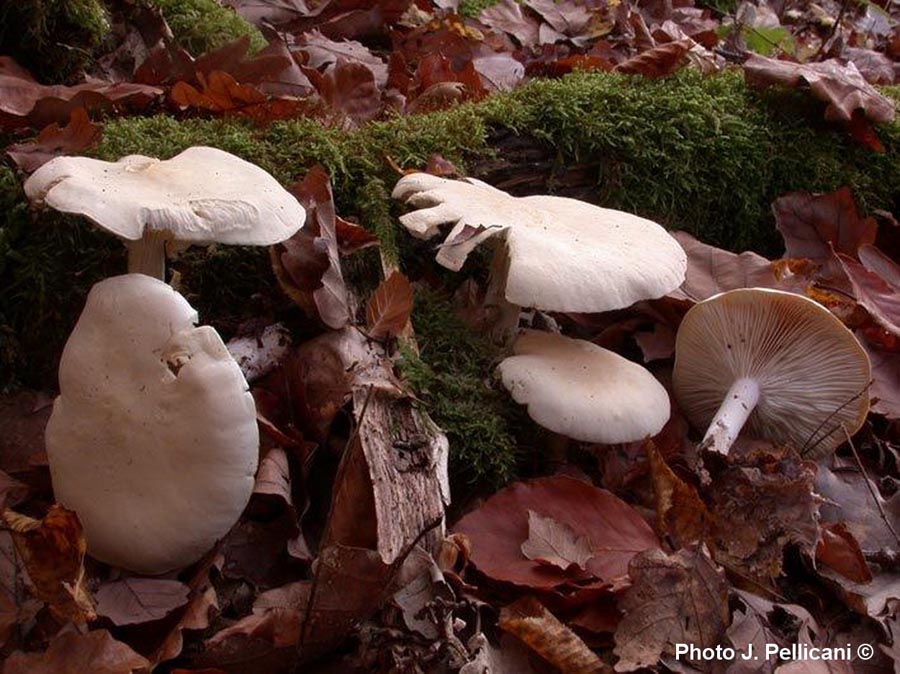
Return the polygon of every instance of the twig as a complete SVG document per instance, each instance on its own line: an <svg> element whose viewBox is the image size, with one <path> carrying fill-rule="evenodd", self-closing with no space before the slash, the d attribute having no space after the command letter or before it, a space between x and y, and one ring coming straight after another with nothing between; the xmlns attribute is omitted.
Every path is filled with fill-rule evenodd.
<svg viewBox="0 0 900 674"><path fill-rule="evenodd" d="M890 521L876 492L872 483L869 479L851 437L843 423L842 422L841 427L845 435L857 465L863 477L868 490L879 512L881 518L896 541L900 545L900 537Z"/></svg>
<svg viewBox="0 0 900 674"><path fill-rule="evenodd" d="M849 4L849 0L843 0L839 13L833 26L828 36L821 44L812 60L818 60L826 46L835 36L840 27L847 8Z"/></svg>
<svg viewBox="0 0 900 674"><path fill-rule="evenodd" d="M830 430L817 440L811 446L810 444L816 437L821 429L837 414L847 406L865 393L871 386L873 382L870 380L860 391L840 405L823 420L813 431L798 452L801 457L805 458L807 453L807 447L811 450L837 430L837 428Z"/></svg>

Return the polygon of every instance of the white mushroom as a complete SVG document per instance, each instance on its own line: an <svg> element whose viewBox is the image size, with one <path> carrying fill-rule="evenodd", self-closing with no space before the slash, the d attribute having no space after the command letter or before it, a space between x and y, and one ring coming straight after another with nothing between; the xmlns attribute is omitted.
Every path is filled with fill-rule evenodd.
<svg viewBox="0 0 900 674"><path fill-rule="evenodd" d="M92 288L84 310L63 351L59 373L60 392L46 430L46 445L56 500L77 513L84 526L89 553L100 560L138 572L158 574L193 563L209 550L235 523L252 494L259 444L254 402L239 368L212 327L194 327L198 316L182 296L161 281L138 273L103 280Z"/></svg>
<svg viewBox="0 0 900 674"><path fill-rule="evenodd" d="M503 383L516 401L527 406L529 416L545 428L575 440L608 444L631 442L659 433L670 416L670 402L666 390L646 369L612 352L587 341L565 337L558 334L527 330L519 336L513 347L514 355L503 360L497 368Z"/></svg>
<svg viewBox="0 0 900 674"><path fill-rule="evenodd" d="M139 155L127 156L114 163L85 157L57 157L39 168L26 182L24 188L28 198L62 212L83 215L104 229L126 240L129 252L128 271L164 279L166 240L194 244L222 243L252 245L269 245L285 240L304 225L305 209L264 170L229 153L209 147L193 147L166 161Z"/></svg>
<svg viewBox="0 0 900 674"><path fill-rule="evenodd" d="M596 312L624 308L640 300L660 297L680 286L686 273L686 255L675 239L658 224L624 212L602 208L573 199L549 196L513 197L478 180L456 181L416 172L400 179L392 196L420 209L404 215L399 220L413 235L427 240L437 234L442 224L454 224L436 258L439 263L452 270L459 270L470 252L482 242L497 235L505 239L506 253L495 259L491 283L499 285L499 297L518 307L529 307L547 311Z"/></svg>
<svg viewBox="0 0 900 674"><path fill-rule="evenodd" d="M752 437L792 444L805 455L814 459L829 454L845 439L844 430L853 435L863 423L869 408L868 384L872 375L868 356L853 334L825 308L806 297L781 291L754 288L734 290L716 295L692 307L683 319L677 335L673 381L676 398L689 419L698 427L707 428L703 446L725 455L745 425Z"/></svg>

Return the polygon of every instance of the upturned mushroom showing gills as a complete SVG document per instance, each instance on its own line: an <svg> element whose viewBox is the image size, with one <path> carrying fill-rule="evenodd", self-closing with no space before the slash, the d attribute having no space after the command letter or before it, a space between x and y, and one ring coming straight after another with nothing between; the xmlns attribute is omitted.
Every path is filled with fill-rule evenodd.
<svg viewBox="0 0 900 674"><path fill-rule="evenodd" d="M504 238L505 246L495 253L487 300L504 301L516 307L512 317L518 319L518 307L567 312L599 312L627 307L640 300L657 298L677 288L685 279L686 255L676 240L660 225L636 216L563 197L537 196L517 198L477 180L450 180L423 173L414 173L399 179L392 196L420 209L401 216L400 221L412 235L426 240L435 236L443 224L453 224L435 259L450 270L459 270L472 250L490 237ZM508 332L514 323L499 332Z"/></svg>
<svg viewBox="0 0 900 674"><path fill-rule="evenodd" d="M39 168L26 182L24 188L29 200L61 211L85 216L102 228L125 240L128 248L128 271L165 279L165 243L272 245L287 239L305 224L305 211L296 199L263 169L221 150L201 146L190 148L166 161L139 155L127 156L114 163L85 157L57 157Z"/></svg>
<svg viewBox="0 0 900 674"><path fill-rule="evenodd" d="M695 427L708 428L703 441L704 448L726 455L744 426L752 437L792 445L808 458L820 458L832 452L848 435L856 432L864 422L869 406L868 386L872 375L868 356L853 334L825 308L806 297L781 291L750 288L724 292L695 305L686 314L677 333L673 382L677 401Z"/></svg>
<svg viewBox="0 0 900 674"><path fill-rule="evenodd" d="M197 314L182 296L162 281L137 273L105 279L90 290L85 308L64 349L59 367L59 392L46 431L46 444L55 497L61 504L76 511L84 527L89 553L99 560L137 572L155 575L194 563L233 527L252 493L259 443L254 402L239 368L213 327L195 327Z"/></svg>
<svg viewBox="0 0 900 674"><path fill-rule="evenodd" d="M503 383L516 401L527 406L528 415L543 428L579 441L612 444L636 441L659 433L670 416L669 397L664 387L644 368L615 353L583 340L569 338L558 334L527 330L518 337L513 347L514 354L501 362L498 371Z"/></svg>

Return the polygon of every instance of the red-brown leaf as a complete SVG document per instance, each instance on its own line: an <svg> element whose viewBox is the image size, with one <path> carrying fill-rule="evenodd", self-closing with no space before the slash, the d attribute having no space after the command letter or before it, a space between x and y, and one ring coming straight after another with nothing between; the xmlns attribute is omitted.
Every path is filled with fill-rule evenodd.
<svg viewBox="0 0 900 674"><path fill-rule="evenodd" d="M629 74L638 74L651 78L664 77L677 71L683 64L687 53L694 44L693 40L685 39L667 43L643 52L619 64L615 69L618 72Z"/></svg>
<svg viewBox="0 0 900 674"><path fill-rule="evenodd" d="M54 157L81 153L98 142L102 134L101 127L91 122L84 108L77 108L72 110L68 124L63 127L55 123L44 128L33 141L11 145L7 150L14 163L24 172L31 173Z"/></svg>
<svg viewBox="0 0 900 674"><path fill-rule="evenodd" d="M408 279L399 271L395 271L380 284L369 300L366 310L368 334L373 339L382 340L397 336L403 331L409 320L412 311L413 299L412 287Z"/></svg>
<svg viewBox="0 0 900 674"><path fill-rule="evenodd" d="M118 626L144 623L160 619L187 603L190 589L179 581L153 578L140 578L136 577L105 583L96 591L97 614L106 617Z"/></svg>
<svg viewBox="0 0 900 674"><path fill-rule="evenodd" d="M820 528L822 537L816 548L816 559L850 580L860 583L866 583L872 580L872 574L858 543L844 523L833 523Z"/></svg>
<svg viewBox="0 0 900 674"><path fill-rule="evenodd" d="M13 653L7 660L2 673L7 674L128 674L148 666L148 661L136 653L125 644L115 640L107 630L97 630L82 634L69 632L54 639L45 653Z"/></svg>
<svg viewBox="0 0 900 674"><path fill-rule="evenodd" d="M900 336L900 287L893 286L876 273L867 269L863 265L847 256L838 254L837 259L850 280L856 300L863 306L880 325L895 335Z"/></svg>
<svg viewBox="0 0 900 674"><path fill-rule="evenodd" d="M556 476L512 484L489 498L481 507L462 518L453 529L468 536L472 544L471 561L479 571L494 580L533 589L549 589L580 577L556 568L529 560L522 554L521 545L528 537L528 511L532 510L566 524L580 535L587 536L593 545L593 557L585 564L590 574L606 584L626 576L629 561L636 553L659 546L657 538L650 527L633 508L609 492L570 477Z"/></svg>
<svg viewBox="0 0 900 674"><path fill-rule="evenodd" d="M746 80L753 86L765 87L777 84L794 88L807 84L815 96L826 103L825 119L836 121L850 122L856 110L861 110L870 121L877 123L887 123L895 118L895 105L867 82L852 63L844 65L834 59L804 64L781 61L754 54L744 64Z"/></svg>
<svg viewBox="0 0 900 674"><path fill-rule="evenodd" d="M346 256L350 255L360 250L379 245L379 240L377 236L361 226L336 216L335 220L336 228L336 233L338 248L341 255Z"/></svg>

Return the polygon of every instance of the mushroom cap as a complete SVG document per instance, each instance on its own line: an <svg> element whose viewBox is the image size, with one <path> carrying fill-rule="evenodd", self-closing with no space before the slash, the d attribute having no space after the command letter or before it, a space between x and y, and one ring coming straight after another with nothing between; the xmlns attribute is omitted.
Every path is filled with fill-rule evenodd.
<svg viewBox="0 0 900 674"><path fill-rule="evenodd" d="M514 354L501 362L498 369L502 382L516 401L527 406L529 416L541 426L576 440L609 444L635 441L659 433L670 416L670 402L665 388L644 368L612 352L587 341L569 338L558 334L527 330L519 336L513 347Z"/></svg>
<svg viewBox="0 0 900 674"><path fill-rule="evenodd" d="M305 211L298 201L264 170L229 153L214 148L198 146L189 148L167 161L133 154L113 163L85 157L58 157L43 165L24 183L27 198L63 212L83 215L111 233L128 240L139 240L146 229L170 232L173 238L187 242L268 245L285 240L304 225Z"/></svg>
<svg viewBox="0 0 900 674"><path fill-rule="evenodd" d="M505 290L506 299L514 305L552 311L591 312L623 308L640 300L660 297L675 289L685 280L686 256L678 242L656 223L621 211L606 209L573 199L549 196L514 197L474 178L463 181L450 180L423 173L404 176L396 185L392 196L420 209L401 216L400 221L415 237L427 239L437 234L441 224L455 223L436 257L439 263L452 270L459 270L469 253L481 242L496 235L504 235L508 247L509 267Z"/></svg>
<svg viewBox="0 0 900 674"><path fill-rule="evenodd" d="M46 431L46 445L56 500L77 512L85 530L89 554L103 561L142 573L157 574L188 565L201 557L233 526L251 496L257 464L259 441L254 402L239 368L212 327L194 327L198 315L181 295L160 280L140 274L130 274L107 279L93 286L84 309L64 349L59 370L60 396L56 399Z"/></svg>
<svg viewBox="0 0 900 674"><path fill-rule="evenodd" d="M698 428L708 427L732 384L739 378L753 378L759 386L759 400L744 426L751 436L778 442L791 443L811 458L825 456L845 440L841 425L852 435L865 421L869 406L868 385L872 376L868 356L853 334L828 310L804 296L777 290L749 288L724 292L695 305L686 314L677 333L673 382L676 399L691 422Z"/></svg>

